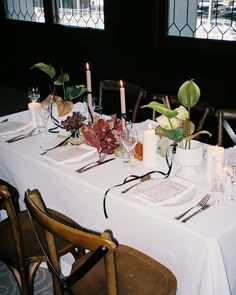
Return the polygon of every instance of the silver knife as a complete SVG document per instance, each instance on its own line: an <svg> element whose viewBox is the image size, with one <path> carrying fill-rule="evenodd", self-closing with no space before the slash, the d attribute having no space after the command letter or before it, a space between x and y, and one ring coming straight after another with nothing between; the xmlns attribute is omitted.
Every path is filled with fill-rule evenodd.
<svg viewBox="0 0 236 295"><path fill-rule="evenodd" d="M105 160L102 162L100 162L93 165L80 171L78 171L78 173L82 173L95 167L102 165L115 159L117 158L112 158L110 159Z"/></svg>
<svg viewBox="0 0 236 295"><path fill-rule="evenodd" d="M219 201L220 200L215 200L213 201L212 201L202 207L194 213L189 216L181 221L182 222L184 223L191 218L199 213L200 213L205 210L218 203Z"/></svg>
<svg viewBox="0 0 236 295"><path fill-rule="evenodd" d="M23 139L37 135L41 133L43 133L43 131L37 132L39 133L34 133L35 130L32 130L32 132L25 135L24 134L20 135L15 138L13 138L5 141L8 143L12 143Z"/></svg>

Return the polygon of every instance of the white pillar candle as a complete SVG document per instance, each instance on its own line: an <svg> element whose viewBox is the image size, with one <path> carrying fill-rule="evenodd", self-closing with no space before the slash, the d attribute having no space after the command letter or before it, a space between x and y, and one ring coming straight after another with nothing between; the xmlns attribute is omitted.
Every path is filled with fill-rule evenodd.
<svg viewBox="0 0 236 295"><path fill-rule="evenodd" d="M32 103L28 103L28 107L29 111L30 119L33 127L36 128L37 126L37 122L41 106L41 104L36 102L30 102Z"/></svg>
<svg viewBox="0 0 236 295"><path fill-rule="evenodd" d="M123 82L124 81L120 80L120 97L121 111L121 115L125 115L126 113L126 108L125 93L125 88L123 86ZM122 125L123 131L126 127L125 126L125 119L126 118L122 117Z"/></svg>
<svg viewBox="0 0 236 295"><path fill-rule="evenodd" d="M87 95L87 99L88 107L91 113L93 112L92 103L92 93L91 76L91 72L89 68L89 63L86 63L86 74L87 90L88 94ZM91 121L91 116L90 119Z"/></svg>
<svg viewBox="0 0 236 295"><path fill-rule="evenodd" d="M157 154L156 149L157 151L157 145L158 137L155 133L155 128L154 130L151 126L151 124L149 124L149 128L145 130L144 129L143 146L143 164L146 166L153 166L156 164Z"/></svg>
<svg viewBox="0 0 236 295"><path fill-rule="evenodd" d="M216 146L209 145L207 148L206 168L206 171L207 177L210 181L212 177L212 175L213 157L218 156L224 158L224 148L216 145Z"/></svg>

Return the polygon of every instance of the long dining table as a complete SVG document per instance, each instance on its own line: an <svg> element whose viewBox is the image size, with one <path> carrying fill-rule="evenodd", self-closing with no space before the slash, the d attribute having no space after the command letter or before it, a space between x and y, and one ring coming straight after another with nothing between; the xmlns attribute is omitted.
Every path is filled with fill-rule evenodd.
<svg viewBox="0 0 236 295"><path fill-rule="evenodd" d="M177 279L177 295L223 295L236 294L236 265L235 261L236 249L236 205L230 204L224 201L224 195L212 194L212 199L219 199L219 203L192 218L188 222L184 223L173 218L196 204L210 189L210 184L206 176L206 162L205 157L197 170L198 176L192 183L193 189L188 199L172 206L153 205L147 202L143 202L142 198L135 195L135 187L126 193L121 193L122 190L139 181L135 181L119 186L115 185L122 183L128 175L143 175L152 170L167 172L169 168L164 158L158 157L154 167L145 167L141 161L136 161L136 168L129 170L125 169L122 160L119 158L82 173L74 172L79 168L91 160L87 159L81 162L75 162L59 165L42 155L42 146L54 146L63 139L56 134L48 136L39 134L11 143L5 141L13 135L0 135L0 177L13 185L19 190L21 201L20 208L24 208L24 194L27 189L38 189L42 195L48 207L61 211L80 223L84 227L99 232L110 229L119 243L126 244L140 250L161 262L173 272ZM5 117L9 120L25 121L29 119L28 110L0 118L1 122ZM164 175L154 172L151 176L155 179L162 179ZM174 162L172 172L169 177L173 177L177 168ZM104 199L106 190L106 209L107 217L104 213ZM225 194L230 193L230 188L227 184ZM106 157L114 157L114 154Z"/></svg>

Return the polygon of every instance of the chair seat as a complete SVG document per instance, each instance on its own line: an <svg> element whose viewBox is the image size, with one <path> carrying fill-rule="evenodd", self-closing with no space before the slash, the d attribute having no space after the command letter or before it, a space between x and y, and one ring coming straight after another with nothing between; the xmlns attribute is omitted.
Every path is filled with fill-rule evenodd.
<svg viewBox="0 0 236 295"><path fill-rule="evenodd" d="M33 229L32 228L32 224L29 218L27 211L25 210L18 213L19 224L23 239L23 243L26 260L30 263L37 261L46 262L47 260L42 251L39 245L36 240ZM1 236L5 238L0 244L0 259L6 263L13 265L17 265L18 257L15 245L14 238L12 234L9 230L10 226L10 220L7 218L0 223L0 230ZM73 251L75 247L70 243L56 237L56 244L59 257L60 256L64 255L69 252ZM56 219L61 221L63 219L63 215L56 211L49 209L49 216L53 215ZM78 224L72 221L71 220L71 225L78 229Z"/></svg>
<svg viewBox="0 0 236 295"><path fill-rule="evenodd" d="M158 294L167 295L176 293L176 280L173 274L164 266L157 261L137 250L124 245L119 245L115 252L115 257L117 273L117 283L118 295L153 295ZM90 271L90 272L74 285L72 289L76 294L85 295L104 295L108 294L103 260L100 260ZM72 272L80 265L82 264L81 260L74 262ZM83 261L88 258L84 257Z"/></svg>

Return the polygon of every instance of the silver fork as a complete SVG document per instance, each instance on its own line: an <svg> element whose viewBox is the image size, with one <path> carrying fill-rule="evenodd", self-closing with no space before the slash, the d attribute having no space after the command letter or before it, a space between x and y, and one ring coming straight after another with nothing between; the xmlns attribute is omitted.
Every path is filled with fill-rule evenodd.
<svg viewBox="0 0 236 295"><path fill-rule="evenodd" d="M202 206L206 205L211 196L211 194L207 193L199 202L199 203L192 207L188 209L188 210L181 214L175 217L175 219L179 220L180 219L184 216L191 210L194 208L198 207L202 207Z"/></svg>
<svg viewBox="0 0 236 295"><path fill-rule="evenodd" d="M91 165L98 164L102 162L104 162L102 161L106 158L106 154L104 154L96 161L94 161L89 163L75 171L76 172L80 172L86 168Z"/></svg>

